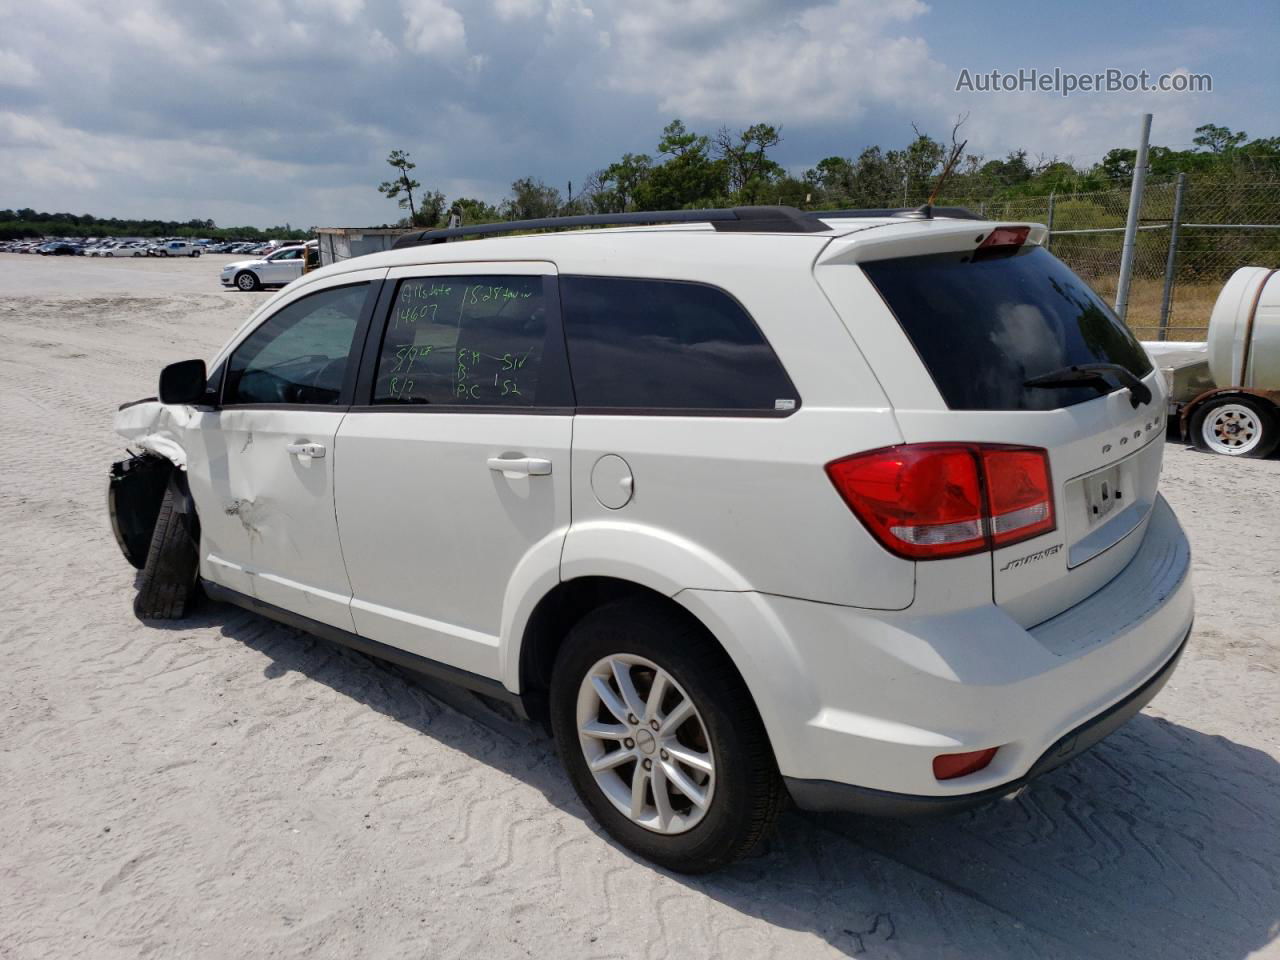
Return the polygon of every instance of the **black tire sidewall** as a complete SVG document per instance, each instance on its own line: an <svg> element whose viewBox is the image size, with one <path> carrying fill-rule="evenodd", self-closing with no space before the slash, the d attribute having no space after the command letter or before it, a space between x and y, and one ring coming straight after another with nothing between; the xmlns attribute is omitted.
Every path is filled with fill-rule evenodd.
<svg viewBox="0 0 1280 960"><path fill-rule="evenodd" d="M745 842L753 828L753 798L777 776L770 753L766 770L751 750L748 737L763 737L763 729L750 697L725 655L707 656L706 639L679 619L621 604L592 612L571 630L558 656L553 673L550 706L553 732L561 759L580 798L603 827L622 844L646 858L678 872L701 873L726 864L749 850L755 839ZM615 654L636 654L664 668L692 699L702 718L715 764L715 785L710 808L700 822L686 833L661 835L636 824L616 809L596 784L578 740L576 711L579 686L586 672L599 660ZM717 659L724 659L724 665L713 672Z"/></svg>
<svg viewBox="0 0 1280 960"><path fill-rule="evenodd" d="M1274 409L1260 400L1247 396L1230 396L1206 402L1193 414L1190 424L1190 432L1192 443L1197 449L1223 456L1237 456L1243 458L1267 458L1280 443L1280 429ZM1220 453L1211 448L1204 436L1204 427L1210 416L1217 410L1226 405L1237 405L1249 408L1258 419L1263 436L1257 445L1247 453L1233 455Z"/></svg>

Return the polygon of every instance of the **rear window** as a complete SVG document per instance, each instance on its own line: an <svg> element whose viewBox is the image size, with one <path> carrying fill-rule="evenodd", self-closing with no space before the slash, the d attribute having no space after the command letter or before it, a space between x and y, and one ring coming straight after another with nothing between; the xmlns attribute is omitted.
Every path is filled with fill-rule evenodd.
<svg viewBox="0 0 1280 960"><path fill-rule="evenodd" d="M1094 399L1100 394L1091 387L1028 388L1026 380L1075 364L1105 362L1122 365L1140 378L1153 369L1141 345L1111 310L1077 275L1043 248L1033 245L981 253L950 253L874 261L860 265L898 319L951 410L1053 410Z"/></svg>
<svg viewBox="0 0 1280 960"><path fill-rule="evenodd" d="M561 276L560 285L564 326L577 402L580 408L716 413L768 412L784 414L798 408L800 398L769 344L746 310L724 290L704 284L667 280L574 276Z"/></svg>

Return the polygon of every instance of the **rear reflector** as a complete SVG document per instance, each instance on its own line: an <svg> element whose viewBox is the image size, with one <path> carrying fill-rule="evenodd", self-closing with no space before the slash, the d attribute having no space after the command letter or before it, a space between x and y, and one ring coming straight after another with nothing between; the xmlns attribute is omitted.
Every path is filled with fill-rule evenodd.
<svg viewBox="0 0 1280 960"><path fill-rule="evenodd" d="M986 768L997 753L998 747L984 750L964 753L939 755L935 757L932 764L934 775L937 780L947 780L965 776Z"/></svg>
<svg viewBox="0 0 1280 960"><path fill-rule="evenodd" d="M1056 529L1047 451L1037 448L971 444L940 443L899 445L829 462L825 469L840 495L878 541L896 555L914 559L936 559L961 556L1006 546Z"/></svg>

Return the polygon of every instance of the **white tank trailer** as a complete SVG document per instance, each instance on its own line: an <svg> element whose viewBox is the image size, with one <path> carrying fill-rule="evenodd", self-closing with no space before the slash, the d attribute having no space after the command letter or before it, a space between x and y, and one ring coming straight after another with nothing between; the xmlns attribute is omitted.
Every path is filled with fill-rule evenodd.
<svg viewBox="0 0 1280 960"><path fill-rule="evenodd" d="M1215 302L1205 343L1161 342L1143 343L1168 382L1170 399L1169 413L1182 437L1205 450L1230 456L1267 457L1280 443L1280 270L1251 266L1238 269L1227 282Z"/></svg>

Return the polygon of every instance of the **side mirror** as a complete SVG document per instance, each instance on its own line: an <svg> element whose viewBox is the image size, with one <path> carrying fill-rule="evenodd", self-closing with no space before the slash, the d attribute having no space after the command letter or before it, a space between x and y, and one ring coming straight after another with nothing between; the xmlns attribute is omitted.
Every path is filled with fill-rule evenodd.
<svg viewBox="0 0 1280 960"><path fill-rule="evenodd" d="M198 404L205 400L207 376L205 362L199 359L194 359L171 364L162 369L159 382L159 400L165 404Z"/></svg>

